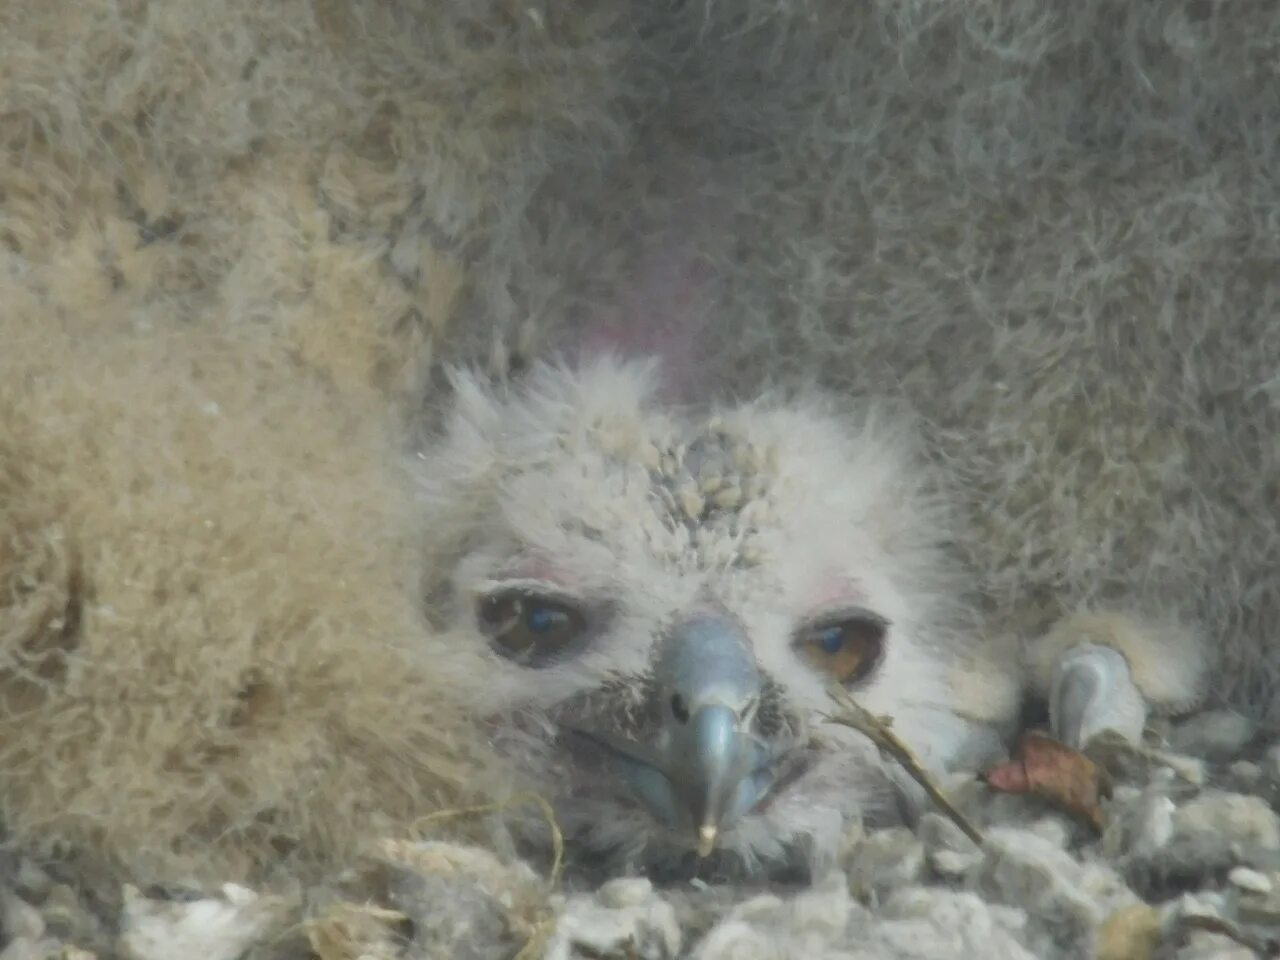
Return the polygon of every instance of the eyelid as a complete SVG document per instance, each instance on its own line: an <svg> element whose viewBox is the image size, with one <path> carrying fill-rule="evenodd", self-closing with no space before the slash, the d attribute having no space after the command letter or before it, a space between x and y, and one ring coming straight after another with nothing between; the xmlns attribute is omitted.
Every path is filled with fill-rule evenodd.
<svg viewBox="0 0 1280 960"><path fill-rule="evenodd" d="M892 624L888 618L868 608L858 605L851 605L827 609L818 614L805 619L798 625L795 632L798 634L803 632L838 626L853 618L875 623L887 630Z"/></svg>
<svg viewBox="0 0 1280 960"><path fill-rule="evenodd" d="M530 594L571 605L585 608L587 604L579 597L557 584L533 578L511 578L509 579L486 579L475 584L471 591L474 597L484 597L503 592L517 592Z"/></svg>

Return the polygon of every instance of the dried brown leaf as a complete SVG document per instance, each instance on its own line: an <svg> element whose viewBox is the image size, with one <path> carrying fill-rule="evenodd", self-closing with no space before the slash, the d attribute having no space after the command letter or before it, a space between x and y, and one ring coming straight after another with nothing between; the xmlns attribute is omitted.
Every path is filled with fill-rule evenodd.
<svg viewBox="0 0 1280 960"><path fill-rule="evenodd" d="M1043 733L1031 731L1023 734L1016 743L1010 761L992 768L984 776L986 783L994 790L1007 793L1026 793L1042 798L1067 813L1101 830L1105 820L1098 801L1107 793L1108 783L1104 771L1084 754Z"/></svg>

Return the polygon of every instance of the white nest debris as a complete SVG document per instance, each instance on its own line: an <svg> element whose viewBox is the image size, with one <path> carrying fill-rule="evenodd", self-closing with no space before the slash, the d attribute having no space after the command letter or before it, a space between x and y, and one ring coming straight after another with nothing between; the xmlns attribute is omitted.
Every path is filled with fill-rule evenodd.
<svg viewBox="0 0 1280 960"><path fill-rule="evenodd" d="M1207 711L1177 726L1173 731L1170 738L1171 747L1181 753L1200 756L1215 760L1229 759L1238 755L1256 733L1256 725L1248 718L1233 710L1222 709Z"/></svg>
<svg viewBox="0 0 1280 960"><path fill-rule="evenodd" d="M91 960L91 955L71 947L74 953L67 951L56 938L47 936L47 926L41 912L9 890L0 899L0 925L8 938L7 944L0 953L0 960L83 960Z"/></svg>
<svg viewBox="0 0 1280 960"><path fill-rule="evenodd" d="M1204 761L1208 787L1172 775L1166 763L1116 767L1100 833L1030 795L998 794L977 781L945 788L983 830L983 843L973 841L948 817L928 811L912 826L853 832L831 870L809 887L743 888L689 884L656 887L648 878L620 877L584 892L553 868L549 877L511 856L457 842L385 840L359 869L306 898L308 918L297 926L299 901L230 885L188 903L155 899L127 886L122 916L89 921L90 908L65 903L66 887L24 862L14 864L12 888L0 888L1 960L408 960L957 960L985 956L1023 960L1235 960L1272 955L1280 948L1280 817L1266 798L1280 754L1259 748L1248 757ZM1257 794L1226 789L1245 761L1256 769ZM112 946L98 934L121 930ZM1168 753L1174 763L1201 760Z"/></svg>
<svg viewBox="0 0 1280 960"><path fill-rule="evenodd" d="M1034 957L1019 943L1027 919L1020 910L989 904L971 892L908 885L894 892L873 911L851 897L845 877L837 872L809 890L789 898L768 895L756 897L736 907L704 937L692 954L694 960L771 960L778 958L813 958L817 960L940 960L970 958L976 950L1011 960Z"/></svg>
<svg viewBox="0 0 1280 960"><path fill-rule="evenodd" d="M125 960L175 960L186 957L200 957L204 960L236 960L278 925L287 907L283 899L259 894L247 888L233 884L224 884L220 896L185 902L150 899L133 886L125 886L120 950Z"/></svg>
<svg viewBox="0 0 1280 960"><path fill-rule="evenodd" d="M1233 856L1242 856L1252 852L1280 850L1280 816L1259 797L1222 791L1210 790L1178 809L1175 818L1175 835L1229 849Z"/></svg>
<svg viewBox="0 0 1280 960"><path fill-rule="evenodd" d="M1149 855L1164 847L1174 836L1174 816L1177 809L1176 804L1160 790L1140 790L1126 788L1123 796L1117 796L1113 814L1103 833L1103 853L1111 859L1132 855Z"/></svg>
<svg viewBox="0 0 1280 960"><path fill-rule="evenodd" d="M341 902L330 906L307 924L311 949L323 960L399 960L437 957L452 960L484 960L509 957L538 936L546 916L546 885L529 866L521 862L506 862L487 849L439 841L417 842L386 839L381 846L377 869L385 892L385 904Z"/></svg>
<svg viewBox="0 0 1280 960"><path fill-rule="evenodd" d="M402 913L411 926L415 956L447 957L451 960L484 960L509 956L534 936L547 896L542 880L524 862L505 862L485 849L437 841L423 842L387 841L383 844L390 907Z"/></svg>
<svg viewBox="0 0 1280 960"><path fill-rule="evenodd" d="M606 883L593 895L571 897L563 907L545 953L545 960L575 960L581 956L631 958L639 960L670 960L678 956L683 940L675 910L669 902L657 894L648 880L637 878L623 878Z"/></svg>
<svg viewBox="0 0 1280 960"><path fill-rule="evenodd" d="M1095 938L1104 921L1118 909L1137 903L1138 899L1114 870L1099 863L1081 862L1051 842L1027 830L992 831L987 840L984 859L975 876L975 886L991 900L1022 908L1030 919L1030 938L1038 956L1048 956L1064 944L1084 944L1089 955L1096 952Z"/></svg>
<svg viewBox="0 0 1280 960"><path fill-rule="evenodd" d="M36 942L20 938L11 942L0 954L2 960L97 960L96 954L75 947L63 945L53 939L43 939Z"/></svg>
<svg viewBox="0 0 1280 960"><path fill-rule="evenodd" d="M397 911L381 908L371 904L340 903L333 906L307 924L307 933L312 955L322 960L399 960L403 957L406 939L401 929L406 918Z"/></svg>

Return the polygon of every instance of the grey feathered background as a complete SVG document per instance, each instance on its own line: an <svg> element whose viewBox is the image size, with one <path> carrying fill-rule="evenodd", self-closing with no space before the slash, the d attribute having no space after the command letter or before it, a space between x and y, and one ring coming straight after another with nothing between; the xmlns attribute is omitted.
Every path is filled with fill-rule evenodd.
<svg viewBox="0 0 1280 960"><path fill-rule="evenodd" d="M541 334L565 316L591 326L620 299L626 324L702 323L701 381L750 393L763 380L818 381L837 390L904 397L926 419L940 458L968 484L974 528L969 548L983 576L993 626L1032 639L1065 610L1109 603L1197 624L1224 657L1217 694L1265 708L1280 665L1280 322L1280 11L1268 3L978 2L810 2L640 4L615 27L615 84L573 130L603 132L588 142L563 141L515 234L492 234L513 265L509 284L496 260L472 317L502 318L534 344L566 342Z"/></svg>

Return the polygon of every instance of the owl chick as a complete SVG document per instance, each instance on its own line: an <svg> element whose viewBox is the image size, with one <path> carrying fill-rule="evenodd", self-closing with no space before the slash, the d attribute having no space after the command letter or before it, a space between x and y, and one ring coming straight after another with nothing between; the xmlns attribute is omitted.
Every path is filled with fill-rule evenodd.
<svg viewBox="0 0 1280 960"><path fill-rule="evenodd" d="M979 641L963 573L947 552L955 533L944 490L901 422L876 409L846 410L832 398L778 395L736 405L676 406L660 399L656 364L600 358L578 368L538 365L515 387L492 388L471 375L457 374L452 418L421 464L421 487L430 533L426 595L458 687L465 688L495 747L528 784L550 800L570 842L612 864L641 868L712 854L750 870L830 854L848 818L893 819L900 812L904 781L857 732L822 721L833 707L826 688L839 682L872 712L891 717L894 728L934 772L979 764L997 752L1014 723L1027 673L1017 652ZM1076 740L1106 725L1132 725L1136 692L1126 657L1099 634L1071 642L1068 628L1053 642L1054 661L1040 672L1059 727Z"/></svg>

